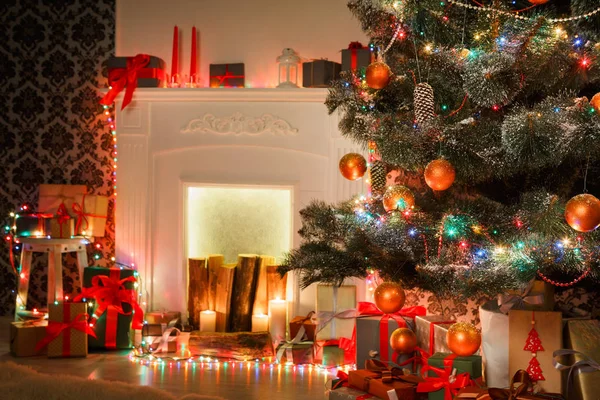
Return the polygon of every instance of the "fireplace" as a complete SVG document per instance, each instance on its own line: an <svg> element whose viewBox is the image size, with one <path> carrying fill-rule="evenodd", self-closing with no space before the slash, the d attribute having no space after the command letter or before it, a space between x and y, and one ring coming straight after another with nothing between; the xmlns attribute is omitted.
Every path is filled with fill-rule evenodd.
<svg viewBox="0 0 600 400"><path fill-rule="evenodd" d="M362 151L356 145L341 137L337 128L337 115L329 115L324 104L327 89L160 89L137 88L131 105L116 114L118 146L118 197L116 203L116 256L119 261L134 265L138 270L152 310L186 311L187 258L216 252L224 254L227 262L235 262L235 254L244 252L269 254L281 258L284 252L300 244L297 232L300 227L299 211L314 199L332 202L344 200L364 190L364 182L349 182L340 177L337 165L341 156L352 151ZM299 291L295 277L288 278L289 315L305 314L315 308L315 288ZM365 284L358 281L358 301L365 300ZM237 218L239 227L232 226ZM265 220L270 214L275 220Z"/></svg>

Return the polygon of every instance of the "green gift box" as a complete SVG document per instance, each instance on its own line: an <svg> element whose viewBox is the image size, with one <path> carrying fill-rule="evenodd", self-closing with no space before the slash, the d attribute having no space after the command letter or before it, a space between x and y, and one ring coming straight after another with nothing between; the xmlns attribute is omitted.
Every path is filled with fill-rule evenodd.
<svg viewBox="0 0 600 400"><path fill-rule="evenodd" d="M457 374L468 373L471 379L476 379L482 377L482 357L478 355L474 355L466 357L455 357L452 363L452 368L455 369ZM444 362L445 358L452 355L449 353L434 353L427 361L429 366L430 366L442 369L445 367ZM444 388L435 392L428 392L428 400L444 400ZM429 376L437 376L435 372L429 371Z"/></svg>
<svg viewBox="0 0 600 400"><path fill-rule="evenodd" d="M130 292L135 300L134 283L136 271L129 269L94 267L86 267L84 270L83 285L84 289L79 297L85 298L87 302L93 301L94 305L92 317L97 338L88 337L88 344L90 349L126 349L131 348L134 337L132 330L132 322L134 314L134 308L131 303L123 302L121 304L122 309L125 314L120 313L113 307L109 306L103 311L101 315L97 315L100 305L98 299L94 297L94 293L104 287L103 282L112 281L120 281L124 279L130 278L130 280L122 282L122 284L116 286L119 291L123 291L129 295ZM94 280L95 277L105 277L98 279Z"/></svg>

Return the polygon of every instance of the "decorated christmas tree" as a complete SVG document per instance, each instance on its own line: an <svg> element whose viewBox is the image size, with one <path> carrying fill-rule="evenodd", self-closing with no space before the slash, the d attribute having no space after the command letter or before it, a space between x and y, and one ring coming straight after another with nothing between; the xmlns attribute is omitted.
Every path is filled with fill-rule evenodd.
<svg viewBox="0 0 600 400"><path fill-rule="evenodd" d="M317 282L339 284L347 277L366 277L369 271L377 271L382 279L398 281L408 288L422 288L441 296L495 294L519 287L536 277L567 287L583 280L594 282L598 276L600 205L596 180L600 150L600 95L595 95L600 82L598 31L600 12L597 0L399 0L352 0L348 6L370 38L378 59L367 68L346 72L332 85L326 103L329 111L341 113L340 132L364 146L370 170L366 171L359 155L346 156L339 165L345 177L353 180L361 176L372 184L367 193L338 206L315 201L301 212L303 245L289 254L281 270L299 272L304 286ZM397 180L384 182L389 171L400 171Z"/></svg>

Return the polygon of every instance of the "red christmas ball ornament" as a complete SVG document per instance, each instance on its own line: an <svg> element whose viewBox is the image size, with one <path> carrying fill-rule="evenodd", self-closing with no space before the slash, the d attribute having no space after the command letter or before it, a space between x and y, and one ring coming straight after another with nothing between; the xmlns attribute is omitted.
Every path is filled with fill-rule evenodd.
<svg viewBox="0 0 600 400"><path fill-rule="evenodd" d="M364 176L364 175L367 170L367 162L363 156L357 153L350 153L343 156L340 160L339 164L339 168L341 173L346 179L351 180L356 180Z"/></svg>
<svg viewBox="0 0 600 400"><path fill-rule="evenodd" d="M374 300L378 309L384 313L391 314L401 310L405 302L405 292L400 284L393 282L383 282L374 290Z"/></svg>
<svg viewBox="0 0 600 400"><path fill-rule="evenodd" d="M567 223L575 230L579 232L588 232L593 231L600 226L600 200L594 196L589 194L581 194L574 197L567 202L565 209L565 218Z"/></svg>
<svg viewBox="0 0 600 400"><path fill-rule="evenodd" d="M366 72L366 82L369 87L373 89L382 89L386 87L389 83L391 79L392 72L388 65L382 62L374 62L367 67Z"/></svg>
<svg viewBox="0 0 600 400"><path fill-rule="evenodd" d="M425 169L424 175L427 185L432 189L436 191L443 191L449 188L454 182L456 174L453 165L445 159L438 159L430 162Z"/></svg>
<svg viewBox="0 0 600 400"><path fill-rule="evenodd" d="M548 2L550 0L528 0L529 2L530 3L534 5L542 5Z"/></svg>
<svg viewBox="0 0 600 400"><path fill-rule="evenodd" d="M449 327L446 335L448 347L455 355L467 357L477 352L481 344L481 334L476 327L472 324L464 322L460 322L454 324Z"/></svg>
<svg viewBox="0 0 600 400"><path fill-rule="evenodd" d="M390 337L390 345L393 350L401 354L407 354L412 353L417 345L417 338L415 333L411 329L405 328L399 328L394 330Z"/></svg>

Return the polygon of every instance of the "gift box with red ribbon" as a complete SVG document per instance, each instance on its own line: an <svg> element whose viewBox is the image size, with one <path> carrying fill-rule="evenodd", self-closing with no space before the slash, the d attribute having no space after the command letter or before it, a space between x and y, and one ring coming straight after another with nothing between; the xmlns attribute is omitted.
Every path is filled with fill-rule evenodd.
<svg viewBox="0 0 600 400"><path fill-rule="evenodd" d="M407 360L412 359L411 355L396 355L390 345L390 336L395 329L404 328L415 329L415 317L426 314L426 309L420 306L414 307L407 307L394 314L385 314L378 309L373 303L365 302L360 302L358 306L358 313L359 317L356 320L355 343L356 341L356 361L357 367L362 368L368 359L376 357L383 361L392 361L401 364L409 369L413 363Z"/></svg>
<svg viewBox="0 0 600 400"><path fill-rule="evenodd" d="M417 385L424 380L414 375L405 375L400 368L391 367L386 363L375 360L368 360L365 365L365 369L348 372L348 381L349 385L363 391L382 399L390 399L395 398L388 393L392 391L396 399L405 399L409 400L423 398L417 392Z"/></svg>
<svg viewBox="0 0 600 400"><path fill-rule="evenodd" d="M108 210L108 197L96 195L84 195L75 195L75 200L72 206L72 212L75 217L75 234L90 237L104 237Z"/></svg>
<svg viewBox="0 0 600 400"><path fill-rule="evenodd" d="M364 46L359 42L351 42L347 49L342 49L342 64L341 71L354 71L368 67L371 63L375 61L375 53L368 47Z"/></svg>
<svg viewBox="0 0 600 400"><path fill-rule="evenodd" d="M49 310L48 323L45 337L37 343L36 349L41 349L47 346L47 351L48 357L86 357L88 353L88 335L94 337L95 333L88 323L87 303L75 303L63 302L65 303L49 304Z"/></svg>
<svg viewBox="0 0 600 400"><path fill-rule="evenodd" d="M426 381L418 384L418 391L424 393L428 393L428 400L452 400L459 390L465 387L474 385L482 375L482 361L481 356L475 355L464 357L460 357L453 354L441 353L437 353L428 358L427 365L422 368L421 373Z"/></svg>
<svg viewBox="0 0 600 400"><path fill-rule="evenodd" d="M436 331L436 326L439 325L447 329L450 325L455 323L456 321L450 318L439 315L424 315L416 317L416 328L415 332L417 336L417 345L429 354L440 352L447 352L447 345L444 331L440 330Z"/></svg>
<svg viewBox="0 0 600 400"><path fill-rule="evenodd" d="M223 87L245 87L245 67L244 63L235 63L233 64L210 64L209 68L210 80L210 88Z"/></svg>
<svg viewBox="0 0 600 400"><path fill-rule="evenodd" d="M62 203L57 212L55 216L48 221L48 234L53 238L70 238L75 235L75 228L74 220L69 214L66 207L65 203Z"/></svg>
<svg viewBox="0 0 600 400"><path fill-rule="evenodd" d="M314 311L305 316L298 316L291 319L289 323L290 337L295 338L300 334L299 340L310 341L315 341L315 334L317 325L314 316L315 312Z"/></svg>
<svg viewBox="0 0 600 400"><path fill-rule="evenodd" d="M68 214L71 212L72 206L75 200L75 195L82 195L87 193L87 187L84 185L70 185L48 184L40 184L39 189L38 208L39 212L53 214L58 214L61 207L64 207Z"/></svg>
<svg viewBox="0 0 600 400"><path fill-rule="evenodd" d="M108 72L109 84L111 88L101 101L102 105L111 105L114 101L117 95L125 88L125 93L122 105L122 109L126 107L131 101L134 92L137 87L161 87L166 79L165 68L165 62L160 58L144 54L139 54L134 57L114 57L108 60Z"/></svg>
<svg viewBox="0 0 600 400"><path fill-rule="evenodd" d="M134 339L131 335L131 328L141 330L143 325L143 312L137 302L137 296L134 286L136 279L136 272L131 269L92 267L86 267L84 272L82 293L73 300L78 301L85 299L95 303L92 320L97 337L89 339L89 348L114 349L123 349L130 348Z"/></svg>
<svg viewBox="0 0 600 400"><path fill-rule="evenodd" d="M52 217L52 214L42 213L24 213L18 215L15 222L16 230L16 237L45 237L48 233L48 226L49 222Z"/></svg>

